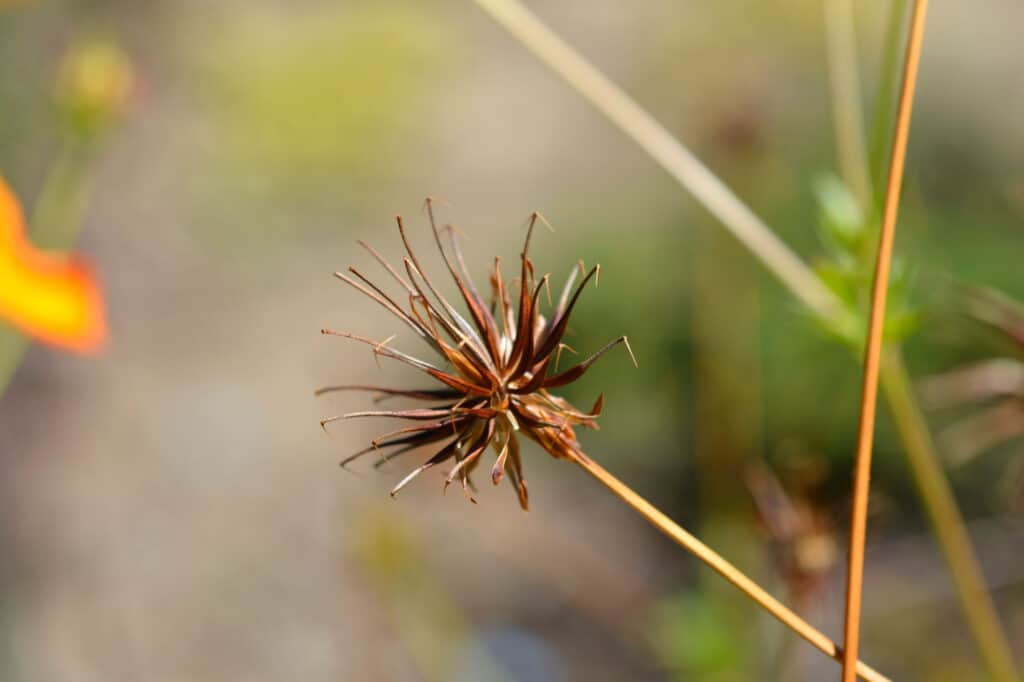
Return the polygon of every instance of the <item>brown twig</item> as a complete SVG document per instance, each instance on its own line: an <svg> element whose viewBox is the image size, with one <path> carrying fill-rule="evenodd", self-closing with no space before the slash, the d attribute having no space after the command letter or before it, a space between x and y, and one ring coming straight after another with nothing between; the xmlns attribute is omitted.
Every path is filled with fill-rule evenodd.
<svg viewBox="0 0 1024 682"><path fill-rule="evenodd" d="M853 682L856 675L855 664L858 654L865 537L871 462L881 354L890 266L912 108L927 9L927 0L916 0L911 22L896 120L875 270L864 365L850 529L844 639L843 682Z"/></svg>
<svg viewBox="0 0 1024 682"><path fill-rule="evenodd" d="M768 593L755 582L695 537L682 528L649 502L591 459L580 454L576 460L583 469L640 514L656 528L700 560L744 593L781 622L825 654L838 661L845 660L842 649L834 642ZM882 682L890 679L862 662L857 662L855 669L857 676L869 682Z"/></svg>

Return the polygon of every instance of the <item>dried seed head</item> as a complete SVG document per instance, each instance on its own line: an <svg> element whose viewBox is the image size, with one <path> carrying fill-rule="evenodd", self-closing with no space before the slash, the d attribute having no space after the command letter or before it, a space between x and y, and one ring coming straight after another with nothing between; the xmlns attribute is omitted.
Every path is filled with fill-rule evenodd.
<svg viewBox="0 0 1024 682"><path fill-rule="evenodd" d="M489 475L496 486L507 473L523 509L528 508L528 494L521 461L519 435L533 440L554 457L572 460L581 455L574 430L576 426L594 428L604 400L599 396L591 412L582 413L565 400L548 391L579 379L600 357L621 342L636 363L625 335L616 339L585 360L559 373L558 365L568 321L584 287L599 273L599 265L586 272L578 285L575 267L556 305L546 318L540 311L540 291L546 289L550 306L549 275L537 279L528 251L536 222L549 223L536 212L530 216L517 279L503 281L498 258L490 275L490 300L485 302L469 276L455 230L449 226L442 233L435 221L432 201L428 198L425 204L435 242L465 306L462 314L433 285L411 248L401 217L397 217L398 229L406 251L401 272L373 248L359 241L404 292L396 299L353 268L334 275L388 310L443 359L435 365L389 347L392 338L379 342L350 333L325 329L321 332L351 339L372 346L375 358L384 357L413 366L441 385L435 387L402 389L360 385L324 387L317 394L348 389L376 392L382 397L401 397L433 404L425 408L363 411L326 419L320 425L342 418L365 417L389 417L413 421L413 425L381 435L368 447L343 460L342 466L376 449L387 452L377 465L404 453L429 445L440 449L391 489L393 496L425 470L449 461L455 462L445 479L445 488L457 479L468 499L473 501L471 476L489 446L497 455Z"/></svg>

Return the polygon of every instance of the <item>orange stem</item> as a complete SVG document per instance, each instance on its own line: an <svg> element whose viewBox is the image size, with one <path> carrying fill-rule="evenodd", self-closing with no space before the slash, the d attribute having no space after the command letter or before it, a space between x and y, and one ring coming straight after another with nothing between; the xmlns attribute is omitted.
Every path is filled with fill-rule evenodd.
<svg viewBox="0 0 1024 682"><path fill-rule="evenodd" d="M865 356L855 468L848 561L843 669L842 682L853 682L856 676L855 664L858 655L867 507L881 355L890 267L915 87L916 83L928 0L915 0L904 64L903 79L897 112L896 127L891 149L890 170L886 189L880 238L875 270Z"/></svg>

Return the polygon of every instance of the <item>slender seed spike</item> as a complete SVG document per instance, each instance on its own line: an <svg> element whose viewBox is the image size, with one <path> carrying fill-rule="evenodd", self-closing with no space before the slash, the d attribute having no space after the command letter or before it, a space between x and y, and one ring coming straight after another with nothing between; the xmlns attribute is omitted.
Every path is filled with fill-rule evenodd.
<svg viewBox="0 0 1024 682"><path fill-rule="evenodd" d="M529 506L528 497L528 492L525 479L523 475L518 439L514 433L509 440L509 459L510 465L508 468L509 476L516 493L520 506L523 511L528 511Z"/></svg>
<svg viewBox="0 0 1024 682"><path fill-rule="evenodd" d="M454 480L455 476L461 472L468 466L473 464L477 458L479 458L486 449L495 429L494 420L489 420L486 429L471 447L469 453L455 465L447 477L445 483L445 490Z"/></svg>
<svg viewBox="0 0 1024 682"><path fill-rule="evenodd" d="M432 466L429 462L428 463L420 466L415 469L400 481L389 493L392 498L396 497L399 492L416 477L421 473Z"/></svg>
<svg viewBox="0 0 1024 682"><path fill-rule="evenodd" d="M524 244L523 251L521 252L521 256L524 260L527 256L528 251L535 224L539 214L536 212L532 212L528 219L527 228L527 235Z"/></svg>
<svg viewBox="0 0 1024 682"><path fill-rule="evenodd" d="M470 491L472 484L466 471L462 471L460 475L461 486L465 497L473 504L477 504L477 500Z"/></svg>
<svg viewBox="0 0 1024 682"><path fill-rule="evenodd" d="M627 337L623 336L616 339L609 343L586 360L558 375L547 378L544 382L544 387L547 388L557 387L576 380L584 373L602 356L615 346L621 343L625 345L630 355L635 366L637 366L635 358L629 346Z"/></svg>
<svg viewBox="0 0 1024 682"><path fill-rule="evenodd" d="M392 275L395 280L407 290L411 294L415 292L412 286L403 278L400 275L384 257L372 247L362 240L358 240L358 244L371 253L372 256Z"/></svg>
<svg viewBox="0 0 1024 682"><path fill-rule="evenodd" d="M336 277L352 286L377 302L401 319L419 335L433 345L436 351L434 340L418 321L402 310L397 303L353 267L349 267L350 272L364 282L371 289L369 290L340 273L335 273Z"/></svg>
<svg viewBox="0 0 1024 682"><path fill-rule="evenodd" d="M439 408L437 409L416 409L392 411L365 411L348 413L339 417L345 419L367 417L386 417L410 419L414 420L440 418L452 413L450 408Z"/></svg>
<svg viewBox="0 0 1024 682"><path fill-rule="evenodd" d="M529 499L527 481L521 478L518 483L517 488L518 497L523 511L529 511Z"/></svg>
<svg viewBox="0 0 1024 682"><path fill-rule="evenodd" d="M582 268L582 261L580 261L578 267L574 267L570 272L556 308L556 314L565 309L570 295L573 289L576 278L580 273L585 272Z"/></svg>
<svg viewBox="0 0 1024 682"><path fill-rule="evenodd" d="M425 205L435 242L444 262L447 267L467 306L482 338L486 340L492 356L497 355L498 341L497 343L498 332L494 319L487 315L483 302L467 273L464 272L462 278L457 272L455 267L444 248L441 239L440 232L437 228L431 200L427 198ZM447 303L442 300L448 308Z"/></svg>
<svg viewBox="0 0 1024 682"><path fill-rule="evenodd" d="M363 391L380 393L386 396L397 396L425 400L457 399L461 394L445 389L398 389L386 387L367 385L334 385L319 388L313 394L318 396L333 392L354 391Z"/></svg>
<svg viewBox="0 0 1024 682"><path fill-rule="evenodd" d="M622 339L625 346L630 356L635 368L639 369L638 362L634 353L631 347L627 336L623 336Z"/></svg>
<svg viewBox="0 0 1024 682"><path fill-rule="evenodd" d="M544 215L539 212L534 212L533 215L534 219L540 220L549 230L552 233L556 232L554 228Z"/></svg>
<svg viewBox="0 0 1024 682"><path fill-rule="evenodd" d="M509 451L507 443L506 445L501 451L492 469L491 476L493 485L498 485L501 481L505 472L505 466Z"/></svg>
<svg viewBox="0 0 1024 682"><path fill-rule="evenodd" d="M590 278L598 272L599 268L596 266L590 270L577 287L565 309L549 323L542 343L535 356L535 360L548 355L553 351L564 332L573 309Z"/></svg>
<svg viewBox="0 0 1024 682"><path fill-rule="evenodd" d="M578 355L577 351L567 344L560 342L557 347L554 368L557 372L560 362L561 355L563 350L567 350L574 355Z"/></svg>
<svg viewBox="0 0 1024 682"><path fill-rule="evenodd" d="M398 493L403 488L422 472L446 460L453 456L456 450L455 443L446 446L430 459L422 465L415 469L398 483L390 492L390 495L393 499Z"/></svg>
<svg viewBox="0 0 1024 682"><path fill-rule="evenodd" d="M342 419L344 415L338 415L320 420L320 426L322 430L326 433L328 433L326 426L329 423Z"/></svg>

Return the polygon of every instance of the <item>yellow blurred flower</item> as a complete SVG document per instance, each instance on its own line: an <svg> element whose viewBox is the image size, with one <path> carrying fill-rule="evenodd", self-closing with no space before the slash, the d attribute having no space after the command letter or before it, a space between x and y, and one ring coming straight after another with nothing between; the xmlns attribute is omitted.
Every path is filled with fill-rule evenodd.
<svg viewBox="0 0 1024 682"><path fill-rule="evenodd" d="M37 249L27 240L21 208L16 198L0 177L0 322L7 321L36 339L74 351L85 352L97 350L107 337L102 296L90 269L78 259L44 252Z"/></svg>

